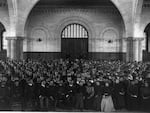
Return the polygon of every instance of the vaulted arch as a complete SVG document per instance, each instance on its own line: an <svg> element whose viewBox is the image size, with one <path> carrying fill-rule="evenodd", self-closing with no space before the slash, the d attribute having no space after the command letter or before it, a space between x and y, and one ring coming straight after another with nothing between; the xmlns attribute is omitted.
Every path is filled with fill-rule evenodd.
<svg viewBox="0 0 150 113"><path fill-rule="evenodd" d="M24 8L24 11L21 16L21 17L25 18L20 21L22 21L20 25L20 27L18 27L19 29L23 31L25 30L25 26L29 15L33 8L34 6L35 8L35 5L41 0L32 0L32 2L30 1L30 4L28 4L28 8L25 8L26 5L23 4L27 4L27 1L29 1L29 0L25 1L23 0L19 0L23 3L22 4L20 3L21 6L19 7L23 10ZM126 10L120 5L120 1L121 3L122 1L114 0L110 0L110 3L111 1L114 5L119 11L124 21L125 28L125 32L127 29L129 32L132 30L128 30L127 26L128 27L130 25L129 29L130 28L131 28L131 24L129 23L131 19L129 15L131 11L132 10L128 10L131 8L127 8ZM126 3L124 4L127 4L127 6L131 4L132 5L131 3ZM131 34L131 33L126 33L126 35ZM23 35L24 35L24 31L23 33L19 32ZM123 4L125 3L123 2L122 4Z"/></svg>
<svg viewBox="0 0 150 113"><path fill-rule="evenodd" d="M16 36L16 30L18 14L17 11L18 13L17 4L17 0L7 0L8 7L9 21L9 25L8 34L6 35L11 36Z"/></svg>
<svg viewBox="0 0 150 113"><path fill-rule="evenodd" d="M9 15L8 4L7 0L1 0L0 3L1 4L0 9L0 21L5 27L6 31L8 31L10 27L9 25L10 23Z"/></svg>
<svg viewBox="0 0 150 113"><path fill-rule="evenodd" d="M8 4L9 11L10 23L12 29L10 31L14 32L12 31L15 29L16 29L16 34L24 36L24 31L26 22L28 17L30 13L33 8L40 0L31 0L33 1L29 0L7 0ZM125 29L127 33L126 32L127 37L132 35L133 34L132 31L133 31L131 26L133 22L133 6L135 5L132 5L138 3L135 1L138 1L139 6L143 0L124 0L126 1L120 0L121 1L115 0L110 0L110 2L112 2L119 11L124 21L125 25ZM16 28L13 28L14 27L16 26ZM14 17L17 16L17 18ZM12 18L13 16L14 18L14 19ZM123 6L125 7L122 7Z"/></svg>
<svg viewBox="0 0 150 113"><path fill-rule="evenodd" d="M27 23L28 18L33 9L39 2L44 1L42 0L31 0L6 0L10 3L8 3L9 9L10 27L10 36L12 35L17 36L21 36L25 37L25 27ZM137 0L108 0L110 4L111 2L115 8L118 9L118 13L119 12L121 17L123 21L124 29L126 30L123 30L125 35L125 37L133 37L134 35L135 22L135 18L133 18L137 16L134 16L140 14L136 12L139 12L134 8L139 5L140 7L140 2ZM96 1L100 1L102 0L98 0Z"/></svg>

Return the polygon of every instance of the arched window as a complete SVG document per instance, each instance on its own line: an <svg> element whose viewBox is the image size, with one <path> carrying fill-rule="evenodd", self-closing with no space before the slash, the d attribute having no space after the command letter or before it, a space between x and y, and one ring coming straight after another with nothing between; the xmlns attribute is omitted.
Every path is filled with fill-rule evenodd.
<svg viewBox="0 0 150 113"><path fill-rule="evenodd" d="M73 24L69 24L62 30L61 39L62 37L61 42L61 47L62 57L67 58L85 58L87 56L88 52L88 37L89 37L87 29L82 25L77 23L71 23Z"/></svg>
<svg viewBox="0 0 150 113"><path fill-rule="evenodd" d="M88 38L88 33L87 29L83 26L77 23L73 23L68 25L63 29L61 36L63 38Z"/></svg>

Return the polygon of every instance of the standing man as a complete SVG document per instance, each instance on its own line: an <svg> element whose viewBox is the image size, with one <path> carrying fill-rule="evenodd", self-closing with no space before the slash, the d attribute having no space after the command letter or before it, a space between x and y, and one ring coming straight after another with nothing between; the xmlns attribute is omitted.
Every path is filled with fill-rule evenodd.
<svg viewBox="0 0 150 113"><path fill-rule="evenodd" d="M101 85L100 81L96 81L94 89L95 91L94 105L94 109L97 111L101 111L101 102L102 98L103 88L102 83Z"/></svg>
<svg viewBox="0 0 150 113"><path fill-rule="evenodd" d="M84 107L84 103L85 93L85 89L84 85L82 81L79 81L79 84L77 86L76 99L76 105L75 105L77 109L80 109L78 110L83 111Z"/></svg>

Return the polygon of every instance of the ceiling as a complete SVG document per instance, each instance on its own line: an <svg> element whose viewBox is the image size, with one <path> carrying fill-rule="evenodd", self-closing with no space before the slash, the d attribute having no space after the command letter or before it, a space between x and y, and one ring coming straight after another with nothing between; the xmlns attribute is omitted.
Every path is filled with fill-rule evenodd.
<svg viewBox="0 0 150 113"><path fill-rule="evenodd" d="M109 1L111 0L40 0L38 3L38 5L43 5L41 6L45 5L48 6L46 5L51 5L51 6L55 5L53 6L58 5L73 6L90 6L88 5L92 6L96 6L94 5L99 6L109 6L113 4Z"/></svg>

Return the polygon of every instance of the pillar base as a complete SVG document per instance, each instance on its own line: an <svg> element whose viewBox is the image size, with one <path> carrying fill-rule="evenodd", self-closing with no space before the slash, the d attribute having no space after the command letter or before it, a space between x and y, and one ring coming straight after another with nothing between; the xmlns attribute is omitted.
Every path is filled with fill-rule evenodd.
<svg viewBox="0 0 150 113"><path fill-rule="evenodd" d="M18 60L24 59L23 58L23 39L25 38L21 37L8 37L6 38L8 42L8 44L7 57L11 59Z"/></svg>
<svg viewBox="0 0 150 113"><path fill-rule="evenodd" d="M144 38L137 38L129 37L126 39L127 43L127 50L126 61L129 62L138 61L142 61L142 53L143 55L142 50L142 40L143 42Z"/></svg>

